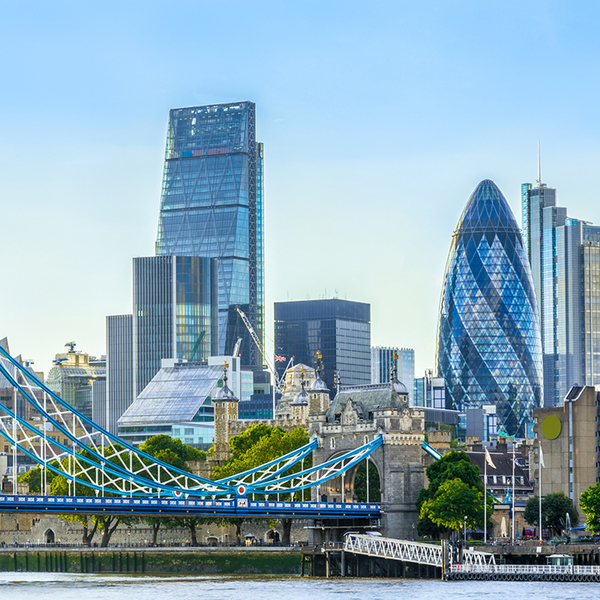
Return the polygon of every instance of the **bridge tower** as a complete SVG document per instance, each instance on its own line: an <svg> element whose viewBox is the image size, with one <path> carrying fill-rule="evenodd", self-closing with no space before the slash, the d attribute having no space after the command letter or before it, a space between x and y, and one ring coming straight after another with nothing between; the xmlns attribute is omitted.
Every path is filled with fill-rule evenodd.
<svg viewBox="0 0 600 600"><path fill-rule="evenodd" d="M320 464L372 440L380 433L383 437L383 445L371 454L370 459L376 466L380 477L382 518L381 531L385 536L410 540L415 534L414 529L418 515L415 505L419 491L424 487L424 472L422 444L424 440L424 409L416 407L410 408L408 402L408 390L393 374L389 383L342 388L327 407L322 391L314 389L318 384L318 378L310 391L309 435L318 439L318 446L313 455L313 464ZM338 477L313 490L313 500L335 502L355 500L354 487L355 468L343 477ZM340 538L343 531L334 528L321 539L327 527L312 529L315 543Z"/></svg>

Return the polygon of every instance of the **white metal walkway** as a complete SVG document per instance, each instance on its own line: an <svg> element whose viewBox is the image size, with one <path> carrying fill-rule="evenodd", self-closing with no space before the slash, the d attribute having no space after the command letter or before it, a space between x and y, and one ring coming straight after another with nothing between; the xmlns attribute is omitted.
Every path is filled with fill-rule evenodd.
<svg viewBox="0 0 600 600"><path fill-rule="evenodd" d="M344 551L365 555L440 567L442 567L442 547L439 545L360 534L350 534L346 536ZM495 564L494 554L468 550L464 550L463 555L463 565L468 566L487 568Z"/></svg>

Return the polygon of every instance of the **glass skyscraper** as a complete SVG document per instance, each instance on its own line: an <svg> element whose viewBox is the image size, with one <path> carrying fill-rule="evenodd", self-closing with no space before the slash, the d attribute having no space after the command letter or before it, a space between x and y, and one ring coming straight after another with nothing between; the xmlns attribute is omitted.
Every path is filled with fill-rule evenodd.
<svg viewBox="0 0 600 600"><path fill-rule="evenodd" d="M118 431L117 420L134 401L133 368L134 359L133 352L133 315L113 315L106 318L107 377L106 375L107 396L104 419L105 427L108 431L116 435Z"/></svg>
<svg viewBox="0 0 600 600"><path fill-rule="evenodd" d="M567 208L557 206L556 191L539 182L536 187L527 182L521 186L522 212L527 252L531 265L534 284L540 315L543 355L544 385L544 406L560 406L572 385L600 385L600 329L598 318L600 307L600 292L597 281L596 258L600 244L600 228L584 221L567 217Z"/></svg>
<svg viewBox="0 0 600 600"><path fill-rule="evenodd" d="M528 423L533 422L532 411L542 403L542 352L537 308L530 267L523 245L522 236L510 207L498 187L491 180L484 180L478 185L469 199L454 233L445 273L439 316L437 358L438 376L445 378L449 402L461 410L470 406L497 405L498 425L509 434L524 438Z"/></svg>
<svg viewBox="0 0 600 600"><path fill-rule="evenodd" d="M158 256L133 258L133 369L134 399L138 396L159 370L163 359L205 360L217 354L217 341L214 334L217 328L218 296L217 287L216 260L191 256Z"/></svg>
<svg viewBox="0 0 600 600"><path fill-rule="evenodd" d="M324 372L322 376L333 397L338 390L338 384L345 386L371 384L370 304L334 298L314 300L278 302L274 304L275 329L275 352L287 360L275 363L279 376L283 374L287 362L293 355L295 364L302 363L312 367L318 364L317 354L321 353Z"/></svg>
<svg viewBox="0 0 600 600"><path fill-rule="evenodd" d="M218 355L230 355L238 337L243 337L242 360L244 364L258 364L257 351L234 307L238 306L246 313L264 346L263 197L263 146L255 140L255 105L251 101L170 110L156 250L157 255L181 255L219 258L219 326Z"/></svg>
<svg viewBox="0 0 600 600"><path fill-rule="evenodd" d="M378 384L390 382L392 368L396 370L396 375L399 380L404 383L409 391L409 400L412 406L414 392L413 388L414 376L414 350L406 348L371 347L371 384Z"/></svg>

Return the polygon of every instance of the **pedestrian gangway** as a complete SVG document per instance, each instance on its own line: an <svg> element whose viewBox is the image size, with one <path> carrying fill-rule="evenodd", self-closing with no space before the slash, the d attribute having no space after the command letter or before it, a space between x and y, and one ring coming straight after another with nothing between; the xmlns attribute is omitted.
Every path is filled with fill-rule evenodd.
<svg viewBox="0 0 600 600"><path fill-rule="evenodd" d="M344 550L352 553L425 565L443 567L444 557L443 547L440 545L359 534L348 534L345 539ZM495 565L494 554L471 550L464 550L462 565L476 567L484 569Z"/></svg>

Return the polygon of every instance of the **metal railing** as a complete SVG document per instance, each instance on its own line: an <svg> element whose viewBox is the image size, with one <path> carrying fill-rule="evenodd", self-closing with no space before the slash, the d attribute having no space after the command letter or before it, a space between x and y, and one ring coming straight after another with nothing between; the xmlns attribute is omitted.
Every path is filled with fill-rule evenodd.
<svg viewBox="0 0 600 600"><path fill-rule="evenodd" d="M374 536L358 534L348 534L345 539L344 550L349 552L384 558L440 567L442 566L443 554L441 546L432 544ZM495 564L494 554L470 550L464 550L463 555L463 565L486 567Z"/></svg>
<svg viewBox="0 0 600 600"><path fill-rule="evenodd" d="M560 575L564 574L585 575L600 575L600 565L531 565L525 564L503 565L489 564L485 565L471 564L453 564L451 567L451 572L497 574L555 574Z"/></svg>

